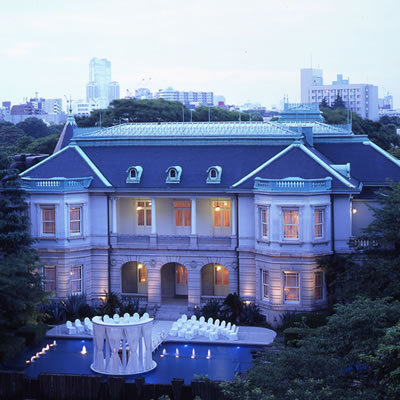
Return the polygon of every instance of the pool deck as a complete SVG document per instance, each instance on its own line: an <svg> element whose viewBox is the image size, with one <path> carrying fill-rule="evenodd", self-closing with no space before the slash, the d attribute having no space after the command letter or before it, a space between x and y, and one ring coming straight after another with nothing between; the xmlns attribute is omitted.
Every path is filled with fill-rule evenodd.
<svg viewBox="0 0 400 400"><path fill-rule="evenodd" d="M251 345L268 346L272 344L276 336L276 332L267 328L244 326L239 326L238 340L232 341L225 338L219 338L212 342L207 338L203 336L197 336L192 339L186 339L181 337L167 335L163 342L197 343L205 343L237 345ZM49 330L46 335L48 338L59 339L77 339L92 340L92 336L85 333L83 334L74 334L70 335L66 333L65 324L53 327ZM169 332L174 321L155 320L153 326L153 338L158 338L163 331Z"/></svg>

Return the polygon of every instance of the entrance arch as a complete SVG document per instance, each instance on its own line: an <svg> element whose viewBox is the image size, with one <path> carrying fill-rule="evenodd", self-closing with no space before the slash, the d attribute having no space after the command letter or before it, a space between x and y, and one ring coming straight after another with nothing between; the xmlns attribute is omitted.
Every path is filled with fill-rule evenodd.
<svg viewBox="0 0 400 400"><path fill-rule="evenodd" d="M145 265L141 263L135 261L133 262L128 262L122 265L121 270L121 290L122 294L147 294L148 276L147 269Z"/></svg>
<svg viewBox="0 0 400 400"><path fill-rule="evenodd" d="M188 271L186 267L181 264L173 262L171 262L162 266L161 271L161 289L162 301L175 298L182 299L188 299Z"/></svg>
<svg viewBox="0 0 400 400"><path fill-rule="evenodd" d="M201 270L201 296L222 296L226 297L229 293L229 273L228 269L224 266L219 264L214 263L210 263L203 266Z"/></svg>

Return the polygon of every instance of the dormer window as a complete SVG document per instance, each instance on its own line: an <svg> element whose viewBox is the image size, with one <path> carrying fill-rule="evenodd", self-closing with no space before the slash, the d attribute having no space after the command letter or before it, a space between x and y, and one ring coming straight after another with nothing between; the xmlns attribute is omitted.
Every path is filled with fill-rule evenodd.
<svg viewBox="0 0 400 400"><path fill-rule="evenodd" d="M208 168L207 173L208 174L206 182L209 183L221 183L222 169L220 166L212 166Z"/></svg>
<svg viewBox="0 0 400 400"><path fill-rule="evenodd" d="M182 168L179 166L171 166L166 170L167 174L166 183L180 183L181 174L182 172Z"/></svg>
<svg viewBox="0 0 400 400"><path fill-rule="evenodd" d="M140 181L143 169L141 166L131 166L133 167L129 167L127 171L126 171L128 175L126 179L126 183L140 183Z"/></svg>

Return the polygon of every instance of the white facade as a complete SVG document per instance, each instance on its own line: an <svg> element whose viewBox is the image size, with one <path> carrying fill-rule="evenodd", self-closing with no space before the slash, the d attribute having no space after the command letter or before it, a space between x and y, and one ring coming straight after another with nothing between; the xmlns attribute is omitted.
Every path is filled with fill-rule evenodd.
<svg viewBox="0 0 400 400"><path fill-rule="evenodd" d="M322 70L308 69L301 69L301 97L302 103L320 103L325 99L328 105L332 106L339 95L341 97L347 109L352 111L364 118L370 119L375 121L379 119L378 108L378 87L370 84L350 84L348 79L345 81L340 73L337 77L337 81L333 81L331 85L322 85Z"/></svg>
<svg viewBox="0 0 400 400"><path fill-rule="evenodd" d="M155 94L155 98L161 98L165 100L172 101L178 101L186 105L194 104L196 103L199 105L214 106L213 92L204 92L184 91L180 91L174 90L171 86L166 89L161 89Z"/></svg>

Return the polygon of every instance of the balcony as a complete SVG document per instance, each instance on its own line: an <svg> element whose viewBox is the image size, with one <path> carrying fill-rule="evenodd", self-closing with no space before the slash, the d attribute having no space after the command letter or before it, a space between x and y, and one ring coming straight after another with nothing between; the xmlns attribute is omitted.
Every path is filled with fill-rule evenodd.
<svg viewBox="0 0 400 400"><path fill-rule="evenodd" d="M61 177L57 178L50 178L46 179L40 178L34 178L22 177L22 188L26 190L33 191L54 191L58 192L69 191L78 191L87 189L90 185L94 177L72 178L65 178Z"/></svg>
<svg viewBox="0 0 400 400"><path fill-rule="evenodd" d="M299 193L331 192L331 184L332 178L328 177L319 179L305 179L294 177L295 178L275 179L266 179L255 177L254 190L262 192L283 193Z"/></svg>

